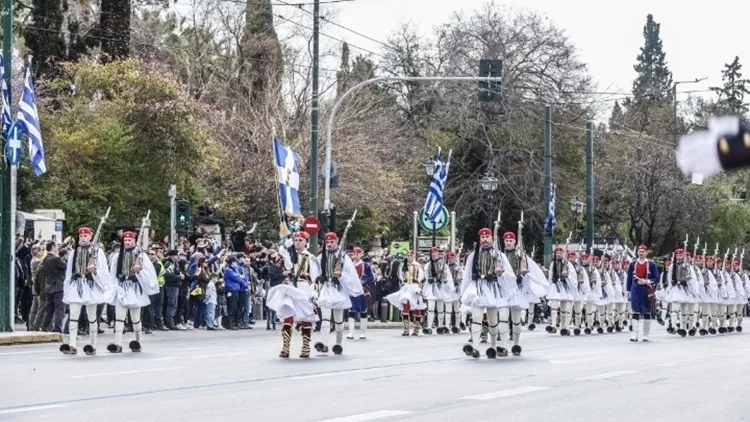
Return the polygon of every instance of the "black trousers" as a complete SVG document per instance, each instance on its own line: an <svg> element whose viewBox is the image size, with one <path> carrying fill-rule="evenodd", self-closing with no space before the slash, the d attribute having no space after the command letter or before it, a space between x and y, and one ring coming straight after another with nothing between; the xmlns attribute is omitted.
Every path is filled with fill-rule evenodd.
<svg viewBox="0 0 750 422"><path fill-rule="evenodd" d="M228 318L226 318L226 323L225 328L232 328L238 326L237 321L242 318L240 316L241 309L239 305L239 292L231 292L227 292L227 306Z"/></svg>

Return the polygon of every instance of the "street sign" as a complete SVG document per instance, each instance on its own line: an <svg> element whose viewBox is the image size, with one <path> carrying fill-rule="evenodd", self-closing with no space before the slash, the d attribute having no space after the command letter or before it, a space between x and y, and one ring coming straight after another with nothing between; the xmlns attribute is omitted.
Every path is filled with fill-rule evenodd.
<svg viewBox="0 0 750 422"><path fill-rule="evenodd" d="M425 251L429 250L432 246L432 236L418 236L418 251ZM442 247L449 251L450 246L450 237L435 237L435 244L438 248Z"/></svg>
<svg viewBox="0 0 750 422"><path fill-rule="evenodd" d="M304 221L303 226L303 230L311 236L316 235L320 231L321 225L320 221L314 216L308 216Z"/></svg>
<svg viewBox="0 0 750 422"><path fill-rule="evenodd" d="M409 242L407 241L395 241L390 244L389 248L390 252L391 255L395 255L399 253L405 255L408 253L409 249Z"/></svg>
<svg viewBox="0 0 750 422"><path fill-rule="evenodd" d="M418 220L421 227L425 230L431 233L434 231L439 231L444 229L448 225L449 221L449 214L447 209L443 206L433 229L433 223L429 219L425 212L424 208L421 209L419 213L419 218Z"/></svg>

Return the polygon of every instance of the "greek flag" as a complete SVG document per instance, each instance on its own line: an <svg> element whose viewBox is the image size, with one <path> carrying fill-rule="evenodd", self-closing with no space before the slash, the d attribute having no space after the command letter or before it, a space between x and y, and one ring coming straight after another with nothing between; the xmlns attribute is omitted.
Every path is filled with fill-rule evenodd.
<svg viewBox="0 0 750 422"><path fill-rule="evenodd" d="M424 209L425 214L430 222L437 223L443 207L443 193L448 173L451 157L449 152L447 161L443 162L442 153L439 152L434 161L434 168L432 180L429 189Z"/></svg>
<svg viewBox="0 0 750 422"><path fill-rule="evenodd" d="M31 70L31 59L27 64L25 81L23 93L19 105L19 110L17 116L17 120L29 139L29 153L33 170L36 176L40 176L46 172L46 167L43 148L42 137L36 103L36 99Z"/></svg>
<svg viewBox="0 0 750 422"><path fill-rule="evenodd" d="M545 229L549 230L552 234L554 232L556 224L555 213L555 206L556 186L553 184L551 184L550 189L550 197L548 207L548 214L545 223Z"/></svg>
<svg viewBox="0 0 750 422"><path fill-rule="evenodd" d="M298 194L299 184L299 156L290 148L285 146L278 140L274 138L274 154L279 187L279 193L282 209L287 215L296 216L301 216L300 202Z"/></svg>
<svg viewBox="0 0 750 422"><path fill-rule="evenodd" d="M3 56L0 54L0 75L2 79L2 133L7 135L7 132L10 127L12 123L11 113L9 101L8 85L6 79Z"/></svg>

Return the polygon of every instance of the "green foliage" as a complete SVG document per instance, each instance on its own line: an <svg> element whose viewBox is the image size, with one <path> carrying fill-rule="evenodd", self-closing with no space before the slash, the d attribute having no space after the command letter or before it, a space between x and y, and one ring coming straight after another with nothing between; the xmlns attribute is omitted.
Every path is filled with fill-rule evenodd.
<svg viewBox="0 0 750 422"><path fill-rule="evenodd" d="M719 98L716 104L716 111L725 114L744 116L748 113L748 105L745 101L745 95L750 93L749 87L750 85L750 80L742 78L742 65L739 61L739 57L736 56L732 62L724 65L722 72L722 76L723 86L714 89Z"/></svg>
<svg viewBox="0 0 750 422"><path fill-rule="evenodd" d="M671 101L672 75L667 66L666 57L660 36L660 24L654 21L653 17L650 13L643 29L644 43L640 50L634 70L638 73L633 83L633 92L636 103L642 104L667 103Z"/></svg>
<svg viewBox="0 0 750 422"><path fill-rule="evenodd" d="M167 231L169 214L168 186L173 183L195 203L200 199L196 176L201 165L206 136L201 126L203 109L181 92L178 85L161 71L134 60L125 60L102 65L89 61L62 65L64 74L48 83L49 90L57 100L57 108L42 107L40 119L44 136L48 173L18 189L25 208L63 208L66 213L68 231L73 231L79 224L92 224L111 205L111 224L139 224L140 219L150 208L152 212L152 224Z"/></svg>

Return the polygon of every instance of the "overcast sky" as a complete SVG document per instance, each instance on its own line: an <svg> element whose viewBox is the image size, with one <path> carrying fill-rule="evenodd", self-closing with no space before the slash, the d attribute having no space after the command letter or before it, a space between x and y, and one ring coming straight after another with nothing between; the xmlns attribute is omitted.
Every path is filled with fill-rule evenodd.
<svg viewBox="0 0 750 422"><path fill-rule="evenodd" d="M746 64L744 77L750 77L750 20L750 2L722 0L686 2L659 0L633 0L618 2L583 0L541 0L499 1L495 4L529 9L545 14L559 27L564 29L579 51L580 58L586 63L600 91L630 92L634 75L633 64L643 42L642 31L648 13L652 13L656 21L661 24L661 33L669 67L677 81L708 77L706 82L680 87L680 91L705 89L720 83L720 72L725 62L730 62L737 54ZM337 22L378 40L385 40L389 34L405 22L415 22L423 33L428 34L432 27L448 20L453 13L460 10L468 13L479 7L488 0L358 0L350 2L321 5L323 16L337 10ZM376 52L382 52L382 46L342 29L328 25L325 32ZM286 13L286 7L275 7L277 13ZM301 15L300 18L312 20L311 15Z"/></svg>

